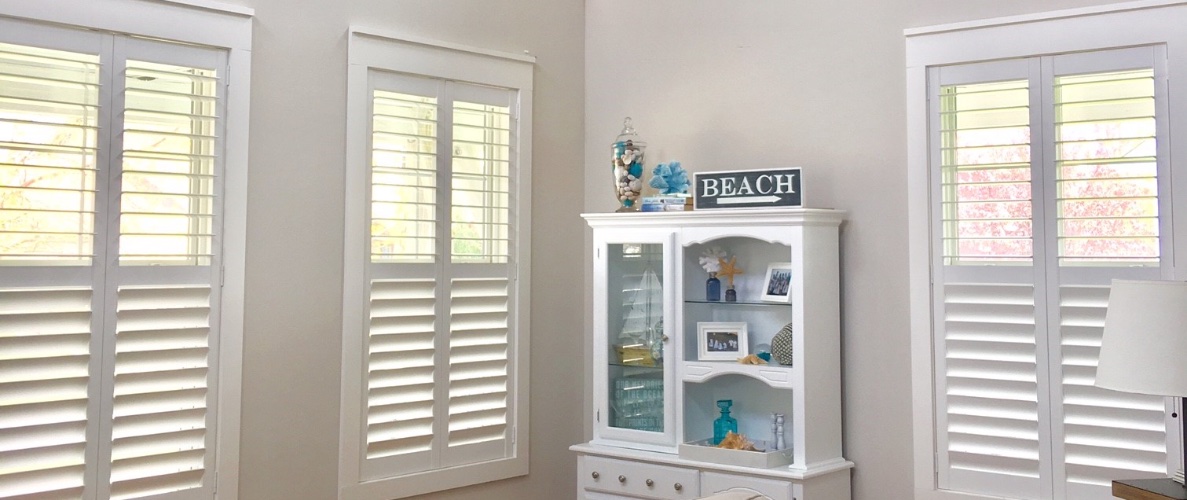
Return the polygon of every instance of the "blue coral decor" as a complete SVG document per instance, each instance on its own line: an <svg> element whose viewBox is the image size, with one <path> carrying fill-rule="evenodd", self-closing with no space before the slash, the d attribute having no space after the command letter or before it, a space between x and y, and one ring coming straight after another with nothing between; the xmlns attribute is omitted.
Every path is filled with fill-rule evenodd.
<svg viewBox="0 0 1187 500"><path fill-rule="evenodd" d="M652 172L652 177L649 183L650 186L659 190L661 194L687 194L690 186L690 182L686 171L681 166L679 161L673 161L668 163L661 163L656 165Z"/></svg>

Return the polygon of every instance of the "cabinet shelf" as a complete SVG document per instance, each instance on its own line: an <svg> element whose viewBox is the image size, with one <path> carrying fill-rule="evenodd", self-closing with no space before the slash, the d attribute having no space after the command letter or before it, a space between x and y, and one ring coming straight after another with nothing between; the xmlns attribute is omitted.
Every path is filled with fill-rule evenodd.
<svg viewBox="0 0 1187 500"><path fill-rule="evenodd" d="M609 366L633 369L640 372L648 372L652 371L659 372L663 372L664 367L661 361L654 366L650 366L634 364L628 364L617 362L609 362Z"/></svg>
<svg viewBox="0 0 1187 500"><path fill-rule="evenodd" d="M765 302L745 301L730 302L724 301L713 301L701 300L687 299L683 302L686 304L699 304L732 307L765 307L788 308L793 305L789 303Z"/></svg>
<svg viewBox="0 0 1187 500"><path fill-rule="evenodd" d="M733 362L691 361L685 361L682 367L682 380L688 382L704 382L719 376L733 374L747 376L761 381L773 388L792 389L800 385L796 371L791 366L777 365L749 365Z"/></svg>

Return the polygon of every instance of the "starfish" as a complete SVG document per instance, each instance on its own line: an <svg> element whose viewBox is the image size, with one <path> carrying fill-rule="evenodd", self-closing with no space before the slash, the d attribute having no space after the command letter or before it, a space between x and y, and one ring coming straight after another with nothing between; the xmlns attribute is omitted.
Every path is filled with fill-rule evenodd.
<svg viewBox="0 0 1187 500"><path fill-rule="evenodd" d="M719 275L728 277L728 286L733 288L734 276L739 274L743 274L745 270L736 267L736 256L732 256L728 262L724 259L718 258L721 268L717 274Z"/></svg>

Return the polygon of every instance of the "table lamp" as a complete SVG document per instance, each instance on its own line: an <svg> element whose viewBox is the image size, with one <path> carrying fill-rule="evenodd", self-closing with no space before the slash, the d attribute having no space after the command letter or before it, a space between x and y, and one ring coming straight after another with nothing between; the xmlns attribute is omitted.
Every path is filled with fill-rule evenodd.
<svg viewBox="0 0 1187 500"><path fill-rule="evenodd" d="M1187 282L1158 281L1113 280L1111 288L1095 381L1097 387L1126 392L1187 398ZM1180 437L1187 441L1187 418L1180 414L1179 419L1183 431ZM1183 483L1182 473L1174 478L1179 484Z"/></svg>

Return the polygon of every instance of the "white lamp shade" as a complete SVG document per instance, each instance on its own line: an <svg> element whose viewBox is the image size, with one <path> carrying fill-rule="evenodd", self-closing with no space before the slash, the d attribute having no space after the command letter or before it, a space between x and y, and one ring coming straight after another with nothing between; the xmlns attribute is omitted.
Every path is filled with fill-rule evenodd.
<svg viewBox="0 0 1187 500"><path fill-rule="evenodd" d="M1111 288L1097 370L1095 385L1103 388L1135 393L1182 397L1187 396L1187 282L1114 280Z"/></svg>

